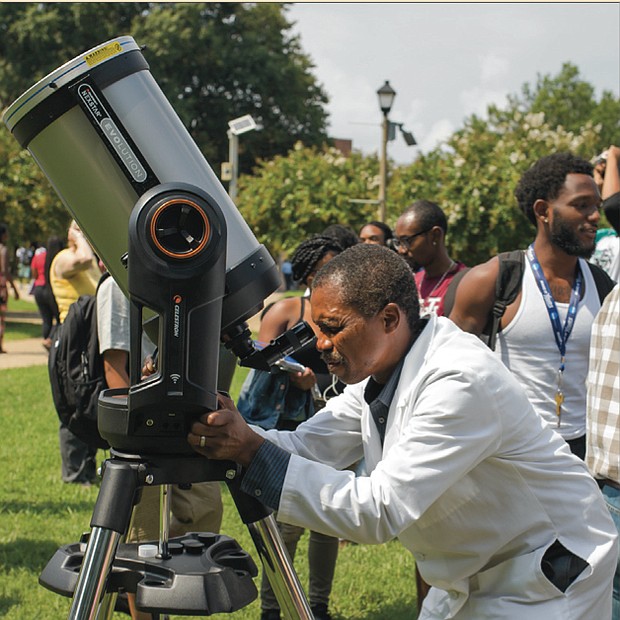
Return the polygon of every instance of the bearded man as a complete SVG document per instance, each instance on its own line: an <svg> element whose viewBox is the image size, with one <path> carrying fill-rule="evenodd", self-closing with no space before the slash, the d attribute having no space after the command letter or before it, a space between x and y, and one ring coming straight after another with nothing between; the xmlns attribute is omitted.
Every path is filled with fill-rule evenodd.
<svg viewBox="0 0 620 620"><path fill-rule="evenodd" d="M507 306L499 325L496 353L525 389L536 412L562 435L574 453L584 459L585 453L586 412L586 385L591 327L601 303L591 269L586 260L594 251L596 233L600 218L601 197L593 176L593 168L590 163L569 153L557 153L542 158L522 175L515 192L520 209L536 228L536 237L526 252L521 290L513 302ZM495 257L471 269L459 284L450 318L465 331L481 336L487 322L495 299L499 260Z"/></svg>

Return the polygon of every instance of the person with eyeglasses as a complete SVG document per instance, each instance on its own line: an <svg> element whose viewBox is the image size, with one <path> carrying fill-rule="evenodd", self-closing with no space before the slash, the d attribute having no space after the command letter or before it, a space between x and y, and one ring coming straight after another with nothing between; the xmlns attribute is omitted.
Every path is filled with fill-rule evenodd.
<svg viewBox="0 0 620 620"><path fill-rule="evenodd" d="M438 316L444 316L444 298L455 275L467 267L463 262L453 260L449 255L445 243L448 226L446 217L443 211L436 203L426 200L419 200L408 206L398 219L395 228L395 246L398 252L412 268L420 300L420 315L434 314Z"/></svg>

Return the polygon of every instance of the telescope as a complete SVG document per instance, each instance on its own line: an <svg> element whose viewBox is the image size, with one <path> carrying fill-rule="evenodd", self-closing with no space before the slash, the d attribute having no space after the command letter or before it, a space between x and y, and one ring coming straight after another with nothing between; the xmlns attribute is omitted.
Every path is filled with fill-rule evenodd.
<svg viewBox="0 0 620 620"><path fill-rule="evenodd" d="M270 511L238 490L240 468L234 463L214 463L194 452L185 439L192 423L200 414L218 408L218 386L226 349L239 359L239 364L266 370L313 338L312 330L303 323L258 351L245 321L262 308L264 299L280 286L277 266L265 247L259 243L152 76L142 48L130 36L122 36L99 45L62 65L31 87L4 111L3 121L22 146L28 149L130 302L130 387L126 390L106 390L99 396L99 432L111 444L111 458L103 463L101 486L86 540L60 548L40 577L42 585L73 598L69 618L98 618L108 594L123 590L136 593L136 605L145 611L205 615L238 610L256 597L253 560L229 537L200 532L169 542L163 528L156 557L145 557L139 545L121 542L141 488L146 485L189 484L206 480L226 482L250 532L286 618L313 618ZM141 336L145 330L158 346L158 373L141 381Z"/></svg>

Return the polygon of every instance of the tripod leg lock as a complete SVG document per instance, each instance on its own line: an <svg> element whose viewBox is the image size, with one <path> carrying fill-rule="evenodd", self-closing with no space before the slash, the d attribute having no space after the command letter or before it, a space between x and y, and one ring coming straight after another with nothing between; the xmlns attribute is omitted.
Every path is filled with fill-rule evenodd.
<svg viewBox="0 0 620 620"><path fill-rule="evenodd" d="M99 527L112 530L121 534L125 534L128 527L137 490L142 487L139 477L145 475L146 469L142 464L135 464L119 463L109 460L105 464L104 474L90 524L93 527Z"/></svg>

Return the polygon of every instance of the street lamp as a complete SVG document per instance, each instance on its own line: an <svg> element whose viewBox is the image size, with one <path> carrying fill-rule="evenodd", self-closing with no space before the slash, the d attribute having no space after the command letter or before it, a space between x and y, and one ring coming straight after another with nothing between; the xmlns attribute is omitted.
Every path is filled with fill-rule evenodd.
<svg viewBox="0 0 620 620"><path fill-rule="evenodd" d="M387 148L389 125L388 116L393 104L397 92L390 86L389 81L386 80L384 85L379 88L377 92L380 108L384 116L382 124L382 138L380 162L380 176L379 199L379 213L378 217L381 222L385 222L386 212L387 167Z"/></svg>
<svg viewBox="0 0 620 620"><path fill-rule="evenodd" d="M229 196L234 202L237 194L238 162L238 136L244 133L257 129L257 125L250 114L228 121L229 129L227 133L229 143L229 161L225 163L222 168L222 180L229 180Z"/></svg>

